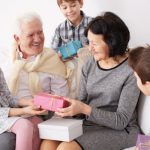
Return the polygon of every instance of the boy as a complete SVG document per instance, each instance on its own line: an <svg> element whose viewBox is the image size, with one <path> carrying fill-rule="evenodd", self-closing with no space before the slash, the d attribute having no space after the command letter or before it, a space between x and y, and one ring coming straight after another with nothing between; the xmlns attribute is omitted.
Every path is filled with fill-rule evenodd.
<svg viewBox="0 0 150 150"><path fill-rule="evenodd" d="M67 19L63 22L56 28L54 37L53 38L51 44L51 48L53 48L60 56L61 58L61 54L59 52L58 47L62 46L66 44L70 41L77 40L81 42L83 46L87 45L88 44L88 40L86 36L85 37L84 32L89 23L92 19L92 18L85 15L83 11L81 11L81 9L83 5L83 0L57 0L57 3L60 8L61 11L66 18ZM86 59L90 56L89 51L85 48L86 50L79 52L78 50L78 57L80 58L74 57L68 59L64 59L66 60L65 65L72 70L72 74L70 76L68 81L70 89L70 97L75 98L78 94L78 85L79 85L81 69L82 65L81 61L83 60L82 58Z"/></svg>
<svg viewBox="0 0 150 150"><path fill-rule="evenodd" d="M146 47L138 47L132 50L129 54L129 64L132 68L134 71L135 76L137 80L137 84L139 88L145 95L150 96L150 46Z"/></svg>
<svg viewBox="0 0 150 150"><path fill-rule="evenodd" d="M66 18L66 20L57 27L55 31L55 34L52 40L51 44L51 48L58 52L58 47L59 47L73 40L77 40L81 41L81 42L83 46L88 44L87 36L86 38L84 34L85 29L90 21L92 20L92 18L85 15L83 11L79 10L82 8L83 4L83 0L57 0L57 3L60 8L61 11Z"/></svg>

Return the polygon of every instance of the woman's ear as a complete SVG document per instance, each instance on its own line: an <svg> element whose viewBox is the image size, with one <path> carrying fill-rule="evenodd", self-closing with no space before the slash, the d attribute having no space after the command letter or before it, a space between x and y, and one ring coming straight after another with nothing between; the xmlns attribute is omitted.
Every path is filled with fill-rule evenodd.
<svg viewBox="0 0 150 150"><path fill-rule="evenodd" d="M145 84L146 85L150 87L150 81L146 81Z"/></svg>

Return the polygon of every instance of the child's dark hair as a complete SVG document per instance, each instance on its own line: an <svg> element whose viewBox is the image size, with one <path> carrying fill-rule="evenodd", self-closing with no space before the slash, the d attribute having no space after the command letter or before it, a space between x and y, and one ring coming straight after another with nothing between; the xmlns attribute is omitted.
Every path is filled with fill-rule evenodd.
<svg viewBox="0 0 150 150"><path fill-rule="evenodd" d="M146 81L150 81L150 46L147 47L139 47L132 49L129 53L129 64L133 70L137 73L141 80L144 85Z"/></svg>
<svg viewBox="0 0 150 150"><path fill-rule="evenodd" d="M130 33L127 26L126 25L118 16L111 12L105 12L103 15L99 16L98 16L91 21L88 26L86 30L85 31L85 35L87 36L89 29L93 34L102 35L106 44L108 45L109 49L109 57L114 57L118 55L123 55L126 53L128 44L130 37Z"/></svg>
<svg viewBox="0 0 150 150"><path fill-rule="evenodd" d="M81 0L57 0L58 7L59 6L64 2L72 2L79 1L80 4L81 2Z"/></svg>

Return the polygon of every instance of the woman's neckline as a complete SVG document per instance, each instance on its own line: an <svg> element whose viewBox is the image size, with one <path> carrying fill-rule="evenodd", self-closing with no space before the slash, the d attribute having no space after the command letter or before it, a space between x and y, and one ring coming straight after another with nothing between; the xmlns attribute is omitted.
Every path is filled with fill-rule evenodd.
<svg viewBox="0 0 150 150"><path fill-rule="evenodd" d="M114 67L107 69L101 67L98 61L97 60L97 65L99 69L106 71L109 71L114 69L118 67L123 64L123 63L127 61L128 57L124 59L124 60Z"/></svg>

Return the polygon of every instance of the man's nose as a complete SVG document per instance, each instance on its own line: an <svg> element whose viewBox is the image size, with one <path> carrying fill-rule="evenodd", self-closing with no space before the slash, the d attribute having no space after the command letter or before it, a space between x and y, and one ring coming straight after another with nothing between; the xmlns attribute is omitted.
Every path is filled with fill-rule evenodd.
<svg viewBox="0 0 150 150"><path fill-rule="evenodd" d="M40 36L37 34L35 34L34 37L34 41L39 42L40 40Z"/></svg>

